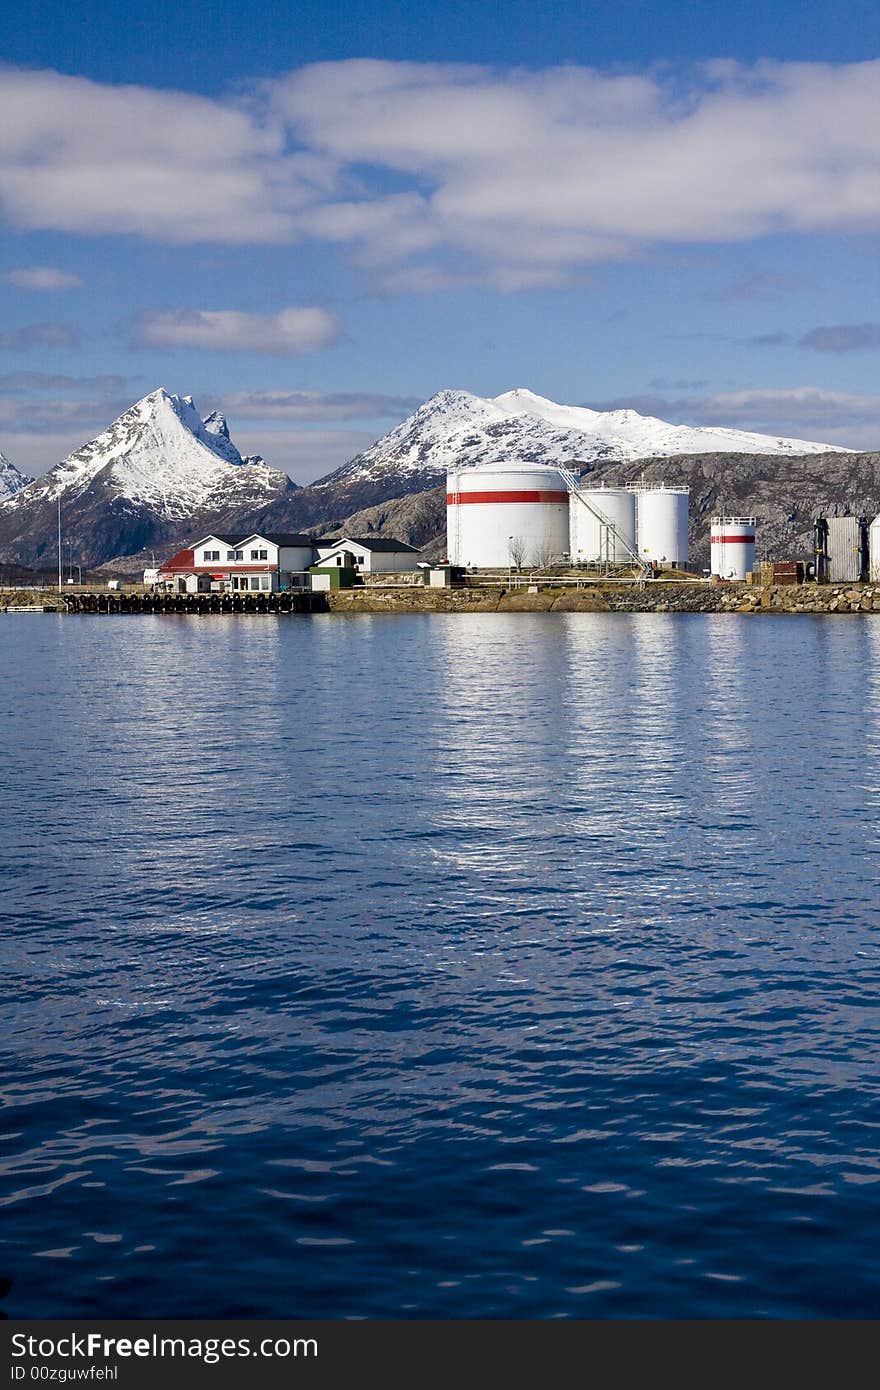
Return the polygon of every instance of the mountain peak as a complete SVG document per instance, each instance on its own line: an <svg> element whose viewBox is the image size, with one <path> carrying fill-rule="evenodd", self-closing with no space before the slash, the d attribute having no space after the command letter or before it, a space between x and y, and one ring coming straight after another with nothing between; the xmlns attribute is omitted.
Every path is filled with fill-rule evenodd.
<svg viewBox="0 0 880 1390"><path fill-rule="evenodd" d="M465 410L471 411L478 408L480 404L485 404L482 399L464 390L447 388L435 393L416 410L415 416L426 415L435 415L439 413L458 412Z"/></svg>
<svg viewBox="0 0 880 1390"><path fill-rule="evenodd" d="M494 398L497 403L521 401L525 403L534 402L544 405L553 403L528 388L517 387L499 396Z"/></svg>
<svg viewBox="0 0 880 1390"><path fill-rule="evenodd" d="M34 480L21 473L0 449L0 503L11 498Z"/></svg>

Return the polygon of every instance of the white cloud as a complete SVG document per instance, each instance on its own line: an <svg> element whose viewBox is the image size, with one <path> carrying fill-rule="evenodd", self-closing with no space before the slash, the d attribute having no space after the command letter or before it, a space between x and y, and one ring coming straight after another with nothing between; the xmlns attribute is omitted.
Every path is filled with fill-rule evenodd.
<svg viewBox="0 0 880 1390"><path fill-rule="evenodd" d="M376 433L352 430L280 430L276 431L239 429L232 425L232 432L237 446L245 453L261 453L271 466L286 471L297 483L310 483L336 469L372 444Z"/></svg>
<svg viewBox="0 0 880 1390"><path fill-rule="evenodd" d="M543 265L489 266L469 271L454 270L435 264L415 264L385 268L373 278L372 287L377 295L402 293L432 294L439 291L450 293L483 285L487 285L503 294L531 290L558 289L570 283L572 275L565 267Z"/></svg>
<svg viewBox="0 0 880 1390"><path fill-rule="evenodd" d="M189 310L148 312L139 319L135 327L136 338L145 345L164 347L190 347L215 351L253 352L274 355L297 355L315 351L328 345L340 337L341 327L335 315L320 307L286 307L272 315L226 310Z"/></svg>
<svg viewBox="0 0 880 1390"><path fill-rule="evenodd" d="M326 181L329 172L305 152L297 156L286 149L284 129L229 101L132 86L111 86L49 72L8 68L0 69L0 201L14 226L86 233L131 233L166 242L258 243L289 240L294 234L293 209Z"/></svg>
<svg viewBox="0 0 880 1390"><path fill-rule="evenodd" d="M658 76L608 75L584 68L500 72L484 68L355 61L320 65L294 73L273 88L275 106L313 151L344 164L384 167L412 186L391 196L376 195L321 209L321 224L358 239L378 255L388 237L455 246L508 264L563 264L628 255L633 247L652 241L730 241L786 230L819 230L875 225L880 215L880 184L877 173L880 62L847 66L761 63L750 70L731 63L693 72L689 89L667 88Z"/></svg>
<svg viewBox="0 0 880 1390"><path fill-rule="evenodd" d="M76 428L81 431L77 444L103 428L132 403L123 397L111 398L107 397L79 399L54 395L40 399L27 397L0 395L0 427L29 435L52 435L62 428Z"/></svg>
<svg viewBox="0 0 880 1390"><path fill-rule="evenodd" d="M0 333L0 349L18 352L38 348L62 349L76 347L79 341L78 332L72 325L58 322L42 322L26 325Z"/></svg>
<svg viewBox="0 0 880 1390"><path fill-rule="evenodd" d="M0 394L22 394L51 391L99 391L118 394L123 390L126 384L126 379L116 375L106 375L86 377L76 377L63 374L26 371L14 371L0 375Z"/></svg>
<svg viewBox="0 0 880 1390"><path fill-rule="evenodd" d="M880 322L843 325L829 325L817 327L806 334L800 339L800 346L811 348L818 351L837 353L880 348Z"/></svg>
<svg viewBox="0 0 880 1390"><path fill-rule="evenodd" d="M403 418L422 404L422 398L385 395L381 394L307 391L258 391L227 393L218 399L216 407L229 417L306 422Z"/></svg>
<svg viewBox="0 0 880 1390"><path fill-rule="evenodd" d="M84 283L79 276L48 266L35 266L9 270L3 275L4 280L15 287L29 290L49 292L81 287Z"/></svg>
<svg viewBox="0 0 880 1390"><path fill-rule="evenodd" d="M40 476L80 446L88 436L82 429L73 426L44 432L21 431L8 428L4 423L0 437L0 445L8 458L24 473L33 477Z"/></svg>
<svg viewBox="0 0 880 1390"><path fill-rule="evenodd" d="M562 282L568 269L587 262L626 257L648 244L738 241L784 232L846 232L876 227L879 220L880 61L843 65L761 62L750 68L726 61L675 73L605 73L576 65L539 71L356 60L313 65L256 85L235 99L100 84L47 72L0 69L0 202L13 225L88 233L130 233L170 242L286 243L304 235L351 245L364 264L404 269L413 256L456 257L453 274L481 273L501 289ZM443 283L443 266L422 273L421 287Z"/></svg>

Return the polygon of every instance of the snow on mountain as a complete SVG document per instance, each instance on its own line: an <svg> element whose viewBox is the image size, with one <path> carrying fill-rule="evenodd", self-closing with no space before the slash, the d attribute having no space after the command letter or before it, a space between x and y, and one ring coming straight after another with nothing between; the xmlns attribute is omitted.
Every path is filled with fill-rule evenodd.
<svg viewBox="0 0 880 1390"><path fill-rule="evenodd" d="M466 392L447 390L438 393L374 445L321 481L316 486L372 484L391 472L404 482L409 474L416 481L444 473L450 465L466 467L517 460L550 464L575 460L608 463L675 455L727 452L790 455L847 451L828 445L731 429L674 425L630 410L603 412L577 407L560 405L521 388L487 400Z"/></svg>
<svg viewBox="0 0 880 1390"><path fill-rule="evenodd" d="M0 503L11 498L25 487L32 482L31 478L21 473L0 449Z"/></svg>
<svg viewBox="0 0 880 1390"><path fill-rule="evenodd" d="M259 458L244 460L230 438L225 418L215 412L202 421L191 398L170 394L161 387L130 407L99 435L0 506L0 515L32 507L35 503L77 499L99 480L118 497L146 507L162 518L187 518L218 503L257 507L266 504L289 485L288 476L271 469Z"/></svg>
<svg viewBox="0 0 880 1390"><path fill-rule="evenodd" d="M495 398L493 403L509 413L543 421L559 430L575 430L596 441L600 451L593 455L608 458L612 456L604 447L616 449L620 460L688 454L725 452L797 455L831 452L851 452L837 446L722 427L686 426L671 424L655 417L644 416L630 409L601 412L582 407L560 406L522 387Z"/></svg>

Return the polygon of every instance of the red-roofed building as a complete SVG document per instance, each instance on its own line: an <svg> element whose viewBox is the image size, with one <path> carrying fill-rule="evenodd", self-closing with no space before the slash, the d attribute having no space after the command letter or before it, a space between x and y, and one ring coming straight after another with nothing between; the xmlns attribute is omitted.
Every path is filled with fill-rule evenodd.
<svg viewBox="0 0 880 1390"><path fill-rule="evenodd" d="M189 548L181 549L156 571L157 582L180 593L227 591L247 593L311 587L310 569L316 562L324 566L342 566L348 555L355 569L363 572L392 573L416 568L419 552L398 540L376 537L360 538L340 537L318 542L308 534L260 532L244 535L207 535Z"/></svg>
<svg viewBox="0 0 880 1390"><path fill-rule="evenodd" d="M161 566L159 572L161 577L166 578L177 573L189 573L193 571L194 565L194 549L182 549Z"/></svg>
<svg viewBox="0 0 880 1390"><path fill-rule="evenodd" d="M198 578L195 572L195 560L194 549L186 548L179 551L158 568L158 582L170 585L179 592L198 592Z"/></svg>
<svg viewBox="0 0 880 1390"><path fill-rule="evenodd" d="M308 571L315 558L315 546L311 536L285 533L249 533L245 535L207 535L189 548L180 551L160 567L157 580L181 593L207 592L220 589L246 592L308 587Z"/></svg>

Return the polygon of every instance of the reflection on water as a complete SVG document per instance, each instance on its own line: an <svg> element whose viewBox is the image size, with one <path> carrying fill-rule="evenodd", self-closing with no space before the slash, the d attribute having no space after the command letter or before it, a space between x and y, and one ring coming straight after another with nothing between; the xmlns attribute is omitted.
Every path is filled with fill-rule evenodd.
<svg viewBox="0 0 880 1390"><path fill-rule="evenodd" d="M0 1150L1 1258L15 1282L10 1310L20 1314L396 1316L869 1315L877 1312L880 1266L876 1252L878 960L875 896L880 765L880 626L866 620L519 614L433 617L19 620L0 626L0 699L7 736L0 774L3 811L4 1121Z"/></svg>

